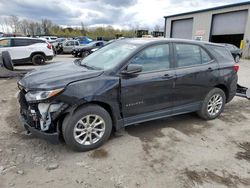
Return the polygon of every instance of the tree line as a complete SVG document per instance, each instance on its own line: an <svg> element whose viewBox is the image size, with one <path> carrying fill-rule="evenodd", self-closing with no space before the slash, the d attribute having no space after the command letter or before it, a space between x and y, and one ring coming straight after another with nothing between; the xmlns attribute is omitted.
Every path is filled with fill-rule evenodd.
<svg viewBox="0 0 250 188"><path fill-rule="evenodd" d="M87 36L93 39L100 37L104 39L112 39L117 37L118 36L129 37L133 37L136 35L135 30L137 29L122 30L116 29L111 26L103 27L96 27L94 28L86 27L83 22L80 23L78 27L68 27L64 28L52 22L51 20L47 19L41 19L41 21L35 21L27 19L19 19L17 16L13 15L12 16L8 16L3 18L0 18L0 31L4 32L5 33L12 33L21 35L26 36L42 36L51 35L61 37L68 37Z"/></svg>

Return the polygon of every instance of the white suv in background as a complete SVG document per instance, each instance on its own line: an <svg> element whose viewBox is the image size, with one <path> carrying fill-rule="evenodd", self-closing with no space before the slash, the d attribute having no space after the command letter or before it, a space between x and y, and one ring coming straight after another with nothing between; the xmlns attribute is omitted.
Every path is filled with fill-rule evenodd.
<svg viewBox="0 0 250 188"><path fill-rule="evenodd" d="M45 39L49 42L51 43L56 41L57 37L55 36L42 36L39 38Z"/></svg>
<svg viewBox="0 0 250 188"><path fill-rule="evenodd" d="M36 65L46 64L45 63L46 61L51 60L53 59L54 55L52 47L52 45L44 40L35 38L21 37L8 37L4 38L0 38L0 53L4 51L8 51L14 64L27 63L31 62Z"/></svg>

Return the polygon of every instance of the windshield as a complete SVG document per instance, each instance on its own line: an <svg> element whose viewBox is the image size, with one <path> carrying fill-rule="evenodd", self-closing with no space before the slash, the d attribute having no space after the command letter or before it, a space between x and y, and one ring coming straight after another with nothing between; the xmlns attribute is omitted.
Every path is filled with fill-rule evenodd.
<svg viewBox="0 0 250 188"><path fill-rule="evenodd" d="M82 60L81 65L94 68L105 70L111 69L118 65L118 64L134 51L137 47L135 44L123 43L119 42L115 42L98 50L94 53L88 56Z"/></svg>

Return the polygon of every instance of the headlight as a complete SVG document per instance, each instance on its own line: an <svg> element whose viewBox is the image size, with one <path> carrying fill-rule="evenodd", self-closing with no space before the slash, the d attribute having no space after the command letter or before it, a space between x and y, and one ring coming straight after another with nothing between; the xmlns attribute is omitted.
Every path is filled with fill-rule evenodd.
<svg viewBox="0 0 250 188"><path fill-rule="evenodd" d="M57 89L48 91L29 91L25 96L25 97L28 102L35 101L45 100L57 95L58 94L62 91L63 91L63 88L59 88L61 89Z"/></svg>

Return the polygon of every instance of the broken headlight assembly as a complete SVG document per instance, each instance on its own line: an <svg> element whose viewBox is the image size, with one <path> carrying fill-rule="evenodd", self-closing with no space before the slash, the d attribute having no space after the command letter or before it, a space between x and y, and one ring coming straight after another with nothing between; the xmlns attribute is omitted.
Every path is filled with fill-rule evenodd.
<svg viewBox="0 0 250 188"><path fill-rule="evenodd" d="M63 88L59 88L61 89L57 89L46 91L30 91L25 94L25 99L26 97L27 102L34 102L46 100L57 95L63 91L65 89Z"/></svg>

